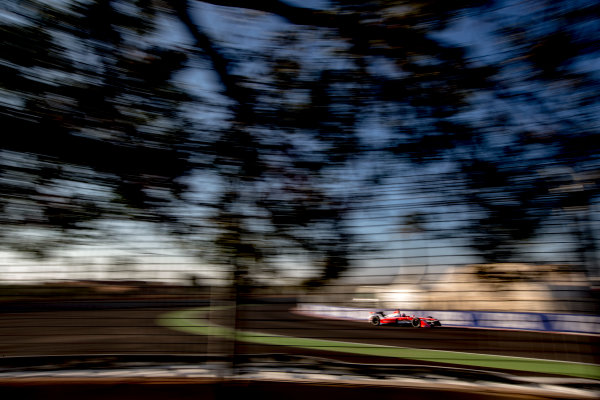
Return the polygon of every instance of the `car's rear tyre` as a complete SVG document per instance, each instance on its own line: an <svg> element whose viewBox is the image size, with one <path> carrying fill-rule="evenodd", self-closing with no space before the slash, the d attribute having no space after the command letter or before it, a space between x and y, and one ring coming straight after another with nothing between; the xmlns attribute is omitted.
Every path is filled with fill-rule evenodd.
<svg viewBox="0 0 600 400"><path fill-rule="evenodd" d="M373 316L370 321L372 325L373 325L377 326L381 324L380 319L381 318L377 316Z"/></svg>
<svg viewBox="0 0 600 400"><path fill-rule="evenodd" d="M420 327L421 326L421 322L419 318L415 318L411 321L411 325L416 328Z"/></svg>

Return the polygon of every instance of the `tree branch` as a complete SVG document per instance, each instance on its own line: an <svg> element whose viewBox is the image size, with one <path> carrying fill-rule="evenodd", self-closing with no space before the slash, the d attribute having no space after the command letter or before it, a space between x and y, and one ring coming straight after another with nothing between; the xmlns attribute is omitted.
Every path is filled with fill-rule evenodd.
<svg viewBox="0 0 600 400"><path fill-rule="evenodd" d="M225 94L236 103L236 113L240 116L247 116L250 111L250 107L248 103L250 96L248 89L242 87L231 73L230 61L222 55L212 41L199 27L194 21L190 14L188 0L178 0L171 3L175 11L194 39L197 47L201 49L207 54L211 61L215 71L218 75L225 88Z"/></svg>
<svg viewBox="0 0 600 400"><path fill-rule="evenodd" d="M279 0L255 0L251 1L245 0L197 0L206 3L225 7L245 9L265 12L277 15L287 20L292 23L302 25L309 25L321 27L337 28L351 21L357 20L348 16L324 11L294 6L283 2Z"/></svg>

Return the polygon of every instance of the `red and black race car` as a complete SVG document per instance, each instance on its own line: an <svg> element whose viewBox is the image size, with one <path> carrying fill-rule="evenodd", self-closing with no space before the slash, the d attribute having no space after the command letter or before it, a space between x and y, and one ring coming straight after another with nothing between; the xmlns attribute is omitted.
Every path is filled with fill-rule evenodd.
<svg viewBox="0 0 600 400"><path fill-rule="evenodd" d="M369 322L373 325L379 326L380 325L387 325L410 326L417 328L428 328L441 326L440 321L430 316L426 317L418 317L414 315L407 315L397 310L387 315L384 311L380 311L372 312L369 318Z"/></svg>

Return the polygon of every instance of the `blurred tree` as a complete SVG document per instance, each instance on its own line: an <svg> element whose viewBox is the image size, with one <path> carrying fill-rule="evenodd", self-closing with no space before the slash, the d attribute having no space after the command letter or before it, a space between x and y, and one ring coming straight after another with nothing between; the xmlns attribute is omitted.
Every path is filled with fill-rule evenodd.
<svg viewBox="0 0 600 400"><path fill-rule="evenodd" d="M2 12L0 80L3 127L0 167L4 190L0 214L4 244L23 247L16 230L49 228L55 244L57 227L72 238L98 229L97 221L122 218L166 224L170 231L191 238L210 236L214 245L205 247L209 258L235 267L235 280L242 285L278 256L294 251L306 252L322 270L322 279L334 279L347 268L353 240L343 218L358 200L339 188L351 180L367 186L379 183L368 173L348 177L356 169L368 168L373 154L396 157L385 167L389 176L395 173L394 164L407 160L418 163L450 162L466 183L456 194L477 208L480 217L464 228L474 237L473 246L490 260L507 259L514 251L513 241L531 238L557 202L574 198L569 194L549 194L550 182L536 170L540 159L584 169L593 164L596 150L572 143L575 136L583 144L594 131L587 111L595 108L590 74L572 72L576 59L594 51L596 44L570 28L574 24L585 30L597 11L588 1L572 7L565 2L537 2L546 10L530 16L531 22L513 21L511 13L493 22L497 28L488 40L503 39L500 49L507 55L486 63L470 60L467 49L452 43L442 34L458 20L502 12L512 2L478 1L335 1L300 5L282 0L174 0L110 0L38 2L22 0ZM560 133L548 134L555 121L533 124L540 132L519 123L521 114L539 106L538 115L545 116L555 94L564 92L587 113L562 120ZM194 208L207 208L214 218L193 221ZM192 190L191 185L205 175L213 176L210 186ZM191 39L175 40L175 30L184 26ZM211 78L218 83L217 89L196 89ZM595 194L588 191L578 199L588 205ZM544 93L544 85L556 88L557 93Z"/></svg>
<svg viewBox="0 0 600 400"><path fill-rule="evenodd" d="M488 261L505 261L520 256L518 244L533 237L550 224L573 227L575 241L581 246L572 250L584 257L583 263L594 275L599 272L596 257L595 238L589 211L598 200L600 175L598 130L600 103L596 94L600 85L596 67L600 59L598 34L600 10L596 1L555 1L532 0L525 2L500 1L485 19L493 26L489 34L499 45L490 44L502 55L489 50L487 57L497 69L491 88L477 94L484 102L476 107L480 117L472 116L469 123L472 130L470 140L446 155L457 162L465 179L468 198L482 216L474 219L468 228L471 232L473 245ZM573 208L580 209L579 213L572 213ZM586 221L580 221L582 214Z"/></svg>
<svg viewBox="0 0 600 400"><path fill-rule="evenodd" d="M76 230L86 231L94 227L90 222L100 218L111 218L126 215L140 220L170 217L159 209L168 199L176 197L185 189L178 179L191 169L186 154L190 136L185 128L186 121L178 106L191 98L169 81L173 73L183 68L186 58L185 52L150 44L135 45L136 37L152 32L153 9L140 3L140 14L136 15L120 12L107 1L84 3L59 2L53 6L38 2L14 2L13 9L2 12L5 19L1 27L2 78L0 83L2 103L1 122L4 131L1 141L1 159L3 192L0 216L4 243L19 245L25 240L15 232L23 229L58 228L69 233L63 237L72 236ZM31 242L32 250L39 248L39 244Z"/></svg>

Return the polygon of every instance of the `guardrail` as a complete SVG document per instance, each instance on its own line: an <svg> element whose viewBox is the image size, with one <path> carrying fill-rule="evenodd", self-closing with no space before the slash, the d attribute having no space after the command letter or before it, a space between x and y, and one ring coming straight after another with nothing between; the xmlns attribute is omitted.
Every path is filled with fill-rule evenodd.
<svg viewBox="0 0 600 400"><path fill-rule="evenodd" d="M546 313L510 312L453 311L417 310L400 310L408 315L425 316L432 316L440 320L443 326L501 329L524 330L589 334L600 334L600 316ZM297 305L296 312L317 317L363 321L367 321L373 309L344 307L302 303Z"/></svg>

